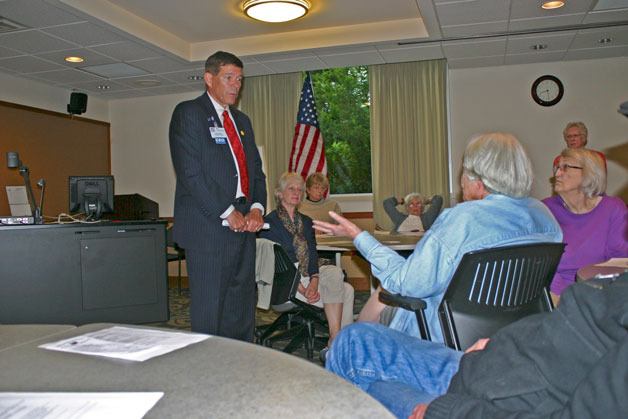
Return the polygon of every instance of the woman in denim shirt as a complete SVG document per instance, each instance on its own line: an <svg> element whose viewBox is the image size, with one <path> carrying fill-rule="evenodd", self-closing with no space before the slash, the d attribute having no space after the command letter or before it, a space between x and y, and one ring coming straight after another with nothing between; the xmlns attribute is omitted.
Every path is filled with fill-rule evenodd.
<svg viewBox="0 0 628 419"><path fill-rule="evenodd" d="M406 259L393 250L381 244L371 235L341 216L333 215L338 225L314 221L315 228L328 233L352 237L356 247L371 264L372 273L379 279L383 288L391 292L425 299L427 305L426 316L433 340L439 342L443 340L437 315L437 308L463 255L469 251L502 246L538 242L559 242L563 239L561 229L550 211L539 200L529 197L533 179L532 166L524 148L513 135L504 133L489 133L473 136L464 152L461 185L465 202L442 212L417 245L413 253ZM415 313L399 308L394 314L389 326L413 336L419 336ZM377 321L380 313L385 306L378 301L376 293L371 296L365 309L371 310L368 316L360 316L360 320Z"/></svg>

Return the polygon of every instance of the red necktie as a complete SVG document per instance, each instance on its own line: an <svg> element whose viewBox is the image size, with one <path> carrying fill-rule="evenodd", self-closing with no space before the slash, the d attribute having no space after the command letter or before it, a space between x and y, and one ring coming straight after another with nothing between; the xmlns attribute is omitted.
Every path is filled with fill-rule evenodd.
<svg viewBox="0 0 628 419"><path fill-rule="evenodd" d="M246 162L246 157L240 140L227 110L223 111L223 125L232 149L236 157L240 175L241 188L243 193L247 198L249 195L249 180Z"/></svg>

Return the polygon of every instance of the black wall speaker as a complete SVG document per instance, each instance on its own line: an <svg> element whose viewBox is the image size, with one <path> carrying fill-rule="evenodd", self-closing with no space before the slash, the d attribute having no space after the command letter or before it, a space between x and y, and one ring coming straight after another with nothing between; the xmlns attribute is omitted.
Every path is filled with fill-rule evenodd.
<svg viewBox="0 0 628 419"><path fill-rule="evenodd" d="M84 93L72 92L70 96L70 102L67 106L67 112L70 114L77 114L79 115L86 112L87 102L88 96Z"/></svg>

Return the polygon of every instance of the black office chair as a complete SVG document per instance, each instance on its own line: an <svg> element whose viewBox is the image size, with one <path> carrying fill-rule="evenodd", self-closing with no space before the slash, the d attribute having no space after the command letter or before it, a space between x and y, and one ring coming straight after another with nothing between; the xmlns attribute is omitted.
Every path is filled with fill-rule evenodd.
<svg viewBox="0 0 628 419"><path fill-rule="evenodd" d="M178 291L179 295L181 294L182 284L182 261L185 260L185 250L179 247L173 238L172 228L168 228L166 231L167 260L168 263L175 261L179 262L178 263Z"/></svg>
<svg viewBox="0 0 628 419"><path fill-rule="evenodd" d="M480 338L489 337L501 328L526 316L545 311L552 311L553 307L548 289L565 247L564 243L536 243L479 250L466 253L457 268L438 308L438 315L446 346L463 351ZM424 312L426 305L422 299L391 294L382 289L379 300L386 304L416 312L422 339L431 339Z"/></svg>
<svg viewBox="0 0 628 419"><path fill-rule="evenodd" d="M265 346L272 347L276 342L288 341L282 350L287 353L291 353L303 345L309 359L313 359L313 351L317 345L324 347L328 338L328 326L323 309L309 304L296 298L301 276L298 270L291 261L283 248L278 244L274 244L275 270L271 295L271 308L275 311L281 313L273 323L256 327L256 342Z"/></svg>

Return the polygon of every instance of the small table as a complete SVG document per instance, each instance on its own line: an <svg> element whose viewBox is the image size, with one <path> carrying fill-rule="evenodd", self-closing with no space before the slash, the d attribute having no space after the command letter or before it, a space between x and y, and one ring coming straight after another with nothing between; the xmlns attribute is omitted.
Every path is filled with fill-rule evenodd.
<svg viewBox="0 0 628 419"><path fill-rule="evenodd" d="M418 242L422 237L424 233L410 234L392 234L388 232L380 231L370 232L379 242L395 251L406 259L414 250ZM337 262L342 252L356 252L357 250L353 242L349 237L339 236L318 235L317 238L317 250L328 247L333 247L341 250L337 251L336 256ZM373 282L373 278L371 275L371 293L375 290ZM360 257L363 255L357 252Z"/></svg>
<svg viewBox="0 0 628 419"><path fill-rule="evenodd" d="M26 340L0 351L1 391L10 392L113 392L126 391L135 392L160 391L166 394L147 414L146 418L226 418L318 418L322 417L393 418L392 414L374 399L356 387L316 365L291 355L257 345L219 337L211 337L204 341L143 362L132 362L107 358L58 352L37 348L42 344L72 337L112 326L111 324L90 324L51 335L43 330L39 339ZM7 326L0 326L0 334L4 335ZM12 333L28 333L13 329Z"/></svg>
<svg viewBox="0 0 628 419"><path fill-rule="evenodd" d="M578 270L576 276L576 281L579 282L588 280L597 277L607 277L618 276L625 272L628 272L628 258L614 258L607 262L589 265L583 267Z"/></svg>

